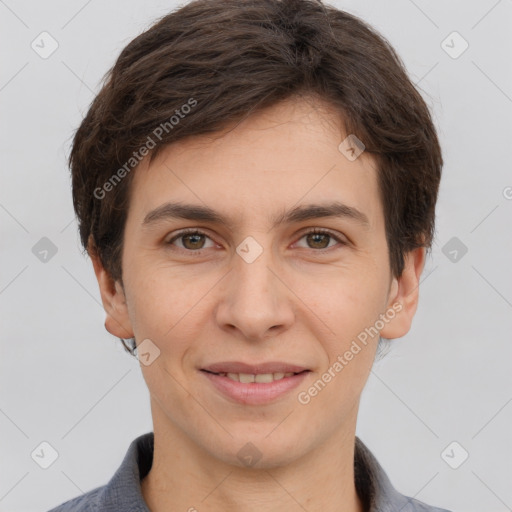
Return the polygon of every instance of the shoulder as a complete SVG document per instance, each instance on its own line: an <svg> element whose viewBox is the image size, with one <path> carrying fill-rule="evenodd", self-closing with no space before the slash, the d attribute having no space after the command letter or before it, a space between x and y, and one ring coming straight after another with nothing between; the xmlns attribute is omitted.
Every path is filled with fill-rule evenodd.
<svg viewBox="0 0 512 512"><path fill-rule="evenodd" d="M355 453L355 478L356 488L363 501L366 508L369 512L389 512L393 511L408 512L451 512L447 510L429 505L414 498L409 497L400 493L392 484L386 473L373 454L365 444L356 436Z"/></svg>
<svg viewBox="0 0 512 512"><path fill-rule="evenodd" d="M401 508L401 512L451 512L449 510L432 506L425 503L421 501L402 495L404 503Z"/></svg>
<svg viewBox="0 0 512 512"><path fill-rule="evenodd" d="M104 490L105 486L101 486L79 496L62 503L56 507L47 512L103 512L103 510L99 504L98 498L102 491Z"/></svg>
<svg viewBox="0 0 512 512"><path fill-rule="evenodd" d="M132 441L121 464L109 482L105 485L99 486L77 497L62 503L47 512L149 512L143 497L140 483L142 479L148 472L152 464L153 452L153 432L149 432L138 437Z"/></svg>

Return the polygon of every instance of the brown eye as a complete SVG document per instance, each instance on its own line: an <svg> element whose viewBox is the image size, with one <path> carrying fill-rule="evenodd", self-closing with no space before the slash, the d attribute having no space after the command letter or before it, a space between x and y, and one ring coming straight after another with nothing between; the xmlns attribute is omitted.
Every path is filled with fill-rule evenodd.
<svg viewBox="0 0 512 512"><path fill-rule="evenodd" d="M345 242L330 232L323 230L319 230L315 229L302 235L301 240L305 239L307 244L306 248L311 249L316 249L320 250L327 249L336 245L336 242L341 245L345 245Z"/></svg>
<svg viewBox="0 0 512 512"><path fill-rule="evenodd" d="M208 248L205 244L209 239L212 244L208 247L213 247L213 242L206 234L199 231L193 230L195 231L182 232L178 234L171 239L167 243L170 245L177 245L178 248L189 251L199 251ZM174 243L178 241L180 243Z"/></svg>
<svg viewBox="0 0 512 512"><path fill-rule="evenodd" d="M181 237L183 245L185 248L193 250L200 249L204 246L204 235L198 234L191 234L189 235L185 235Z"/></svg>
<svg viewBox="0 0 512 512"><path fill-rule="evenodd" d="M306 236L309 247L319 249L323 249L328 247L331 236L327 234L317 233L311 233Z"/></svg>

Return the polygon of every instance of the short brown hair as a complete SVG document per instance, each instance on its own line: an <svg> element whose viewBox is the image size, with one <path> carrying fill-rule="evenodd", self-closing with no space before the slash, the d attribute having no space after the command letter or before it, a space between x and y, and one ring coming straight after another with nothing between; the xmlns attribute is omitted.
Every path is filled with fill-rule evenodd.
<svg viewBox="0 0 512 512"><path fill-rule="evenodd" d="M121 259L124 229L130 197L130 185L138 160L147 153L151 162L163 147L183 138L212 132L295 95L312 94L329 103L340 113L346 134L356 135L377 162L379 191L383 206L391 271L396 278L402 274L405 253L421 246L430 249L434 235L435 207L443 162L440 147L429 109L408 76L401 60L387 41L363 21L352 15L316 0L194 0L162 18L128 44L103 79L103 85L75 134L69 159L72 176L73 200L83 246L90 249L89 240L112 279L123 280Z"/></svg>

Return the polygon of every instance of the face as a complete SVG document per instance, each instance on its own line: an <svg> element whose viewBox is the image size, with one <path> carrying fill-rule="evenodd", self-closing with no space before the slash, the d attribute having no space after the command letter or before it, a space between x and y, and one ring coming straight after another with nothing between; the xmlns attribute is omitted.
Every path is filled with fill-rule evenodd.
<svg viewBox="0 0 512 512"><path fill-rule="evenodd" d="M289 463L355 430L359 399L373 362L379 335L390 339L406 334L416 307L418 278L423 265L423 249L409 254L403 276L397 279L391 277L383 213L377 185L377 170L374 160L364 152L353 161L337 148L344 137L337 113L327 105L295 98L252 116L228 132L191 138L169 146L150 166L145 159L135 172L123 246L123 286L109 282L108 276L95 259L95 266L107 314L106 327L118 337L136 336L142 372L150 392L154 424L181 433L195 450L229 464L242 464L243 450L258 450L263 466L271 467Z"/></svg>

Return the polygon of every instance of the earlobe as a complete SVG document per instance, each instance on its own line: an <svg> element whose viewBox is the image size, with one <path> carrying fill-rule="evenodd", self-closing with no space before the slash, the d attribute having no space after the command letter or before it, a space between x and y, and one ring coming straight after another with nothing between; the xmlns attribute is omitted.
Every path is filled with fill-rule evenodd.
<svg viewBox="0 0 512 512"><path fill-rule="evenodd" d="M389 320L381 331L380 336L389 339L399 338L405 335L410 329L413 318L416 312L419 299L419 285L421 274L424 268L426 251L424 247L420 247L407 253L404 258L404 268L401 276L393 279L390 289L389 298L386 313Z"/></svg>
<svg viewBox="0 0 512 512"><path fill-rule="evenodd" d="M106 330L113 335L119 338L130 338L134 336L128 313L124 291L119 281L114 281L107 270L104 267L98 255L92 240L90 239L88 247L88 252L92 261L94 270L99 287L103 306L106 314L105 325Z"/></svg>

